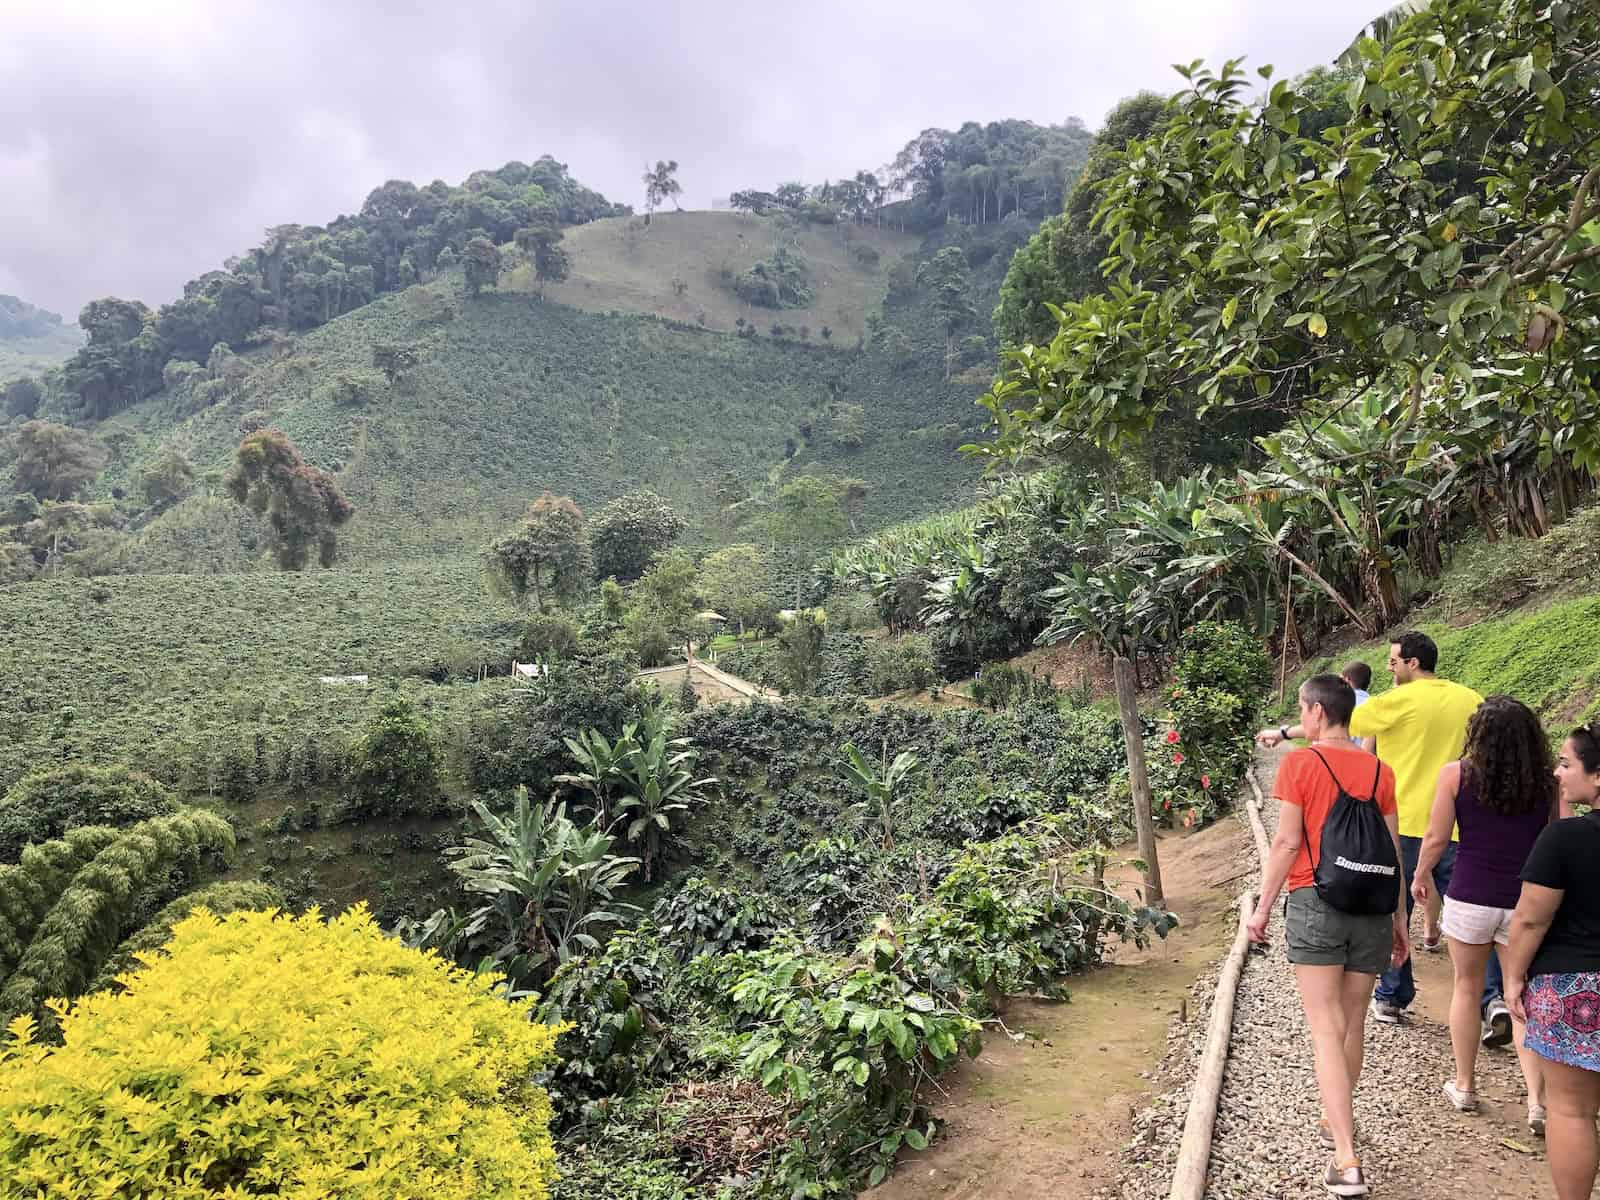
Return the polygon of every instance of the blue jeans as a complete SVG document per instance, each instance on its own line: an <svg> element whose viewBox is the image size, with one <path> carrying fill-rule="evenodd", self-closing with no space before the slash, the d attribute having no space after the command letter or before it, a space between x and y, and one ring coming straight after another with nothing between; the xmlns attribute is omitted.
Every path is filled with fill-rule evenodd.
<svg viewBox="0 0 1600 1200"><path fill-rule="evenodd" d="M1410 957L1399 967L1389 969L1380 976L1375 994L1379 1001L1403 1009L1409 1006L1415 998L1416 990ZM1402 867L1407 885L1406 908L1408 921L1414 909L1414 901L1410 891L1423 839L1401 835L1400 840ZM1497 952L1491 947L1488 963L1484 990L1480 999L1480 1009L1486 1009L1490 1002L1503 994L1503 976ZM1457 844L1452 841L1433 870L1434 883L1439 895L1444 895L1448 889L1455 863Z"/></svg>

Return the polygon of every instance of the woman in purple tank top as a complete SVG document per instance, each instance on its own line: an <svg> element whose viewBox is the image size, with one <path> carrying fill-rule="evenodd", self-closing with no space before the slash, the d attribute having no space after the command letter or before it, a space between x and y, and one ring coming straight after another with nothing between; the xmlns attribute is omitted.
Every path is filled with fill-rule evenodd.
<svg viewBox="0 0 1600 1200"><path fill-rule="evenodd" d="M1458 1111L1477 1110L1474 1076L1481 1029L1479 1005L1489 956L1495 944L1508 942L1511 917L1520 897L1522 868L1541 831L1558 813L1559 804L1548 742L1536 714L1509 695L1487 698L1470 719L1463 758L1441 768L1427 836L1419 854L1413 891L1419 903L1426 900L1433 868L1450 842L1453 827L1458 831L1459 843L1441 920L1455 974L1449 1021L1456 1075L1442 1085L1446 1096ZM1529 1129L1542 1137L1545 1121L1543 1086L1538 1057L1524 1047L1525 1025L1514 1021L1514 1038L1528 1093Z"/></svg>

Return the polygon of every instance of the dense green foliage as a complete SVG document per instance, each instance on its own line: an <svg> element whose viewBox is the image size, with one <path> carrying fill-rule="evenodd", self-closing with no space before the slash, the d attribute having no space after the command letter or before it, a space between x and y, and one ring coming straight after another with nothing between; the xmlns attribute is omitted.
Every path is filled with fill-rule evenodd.
<svg viewBox="0 0 1600 1200"><path fill-rule="evenodd" d="M82 490L98 476L105 464L104 452L88 434L52 422L35 420L23 424L16 434L15 478L18 490L31 493L41 500L67 500Z"/></svg>
<svg viewBox="0 0 1600 1200"><path fill-rule="evenodd" d="M589 539L596 575L600 578L613 577L625 584L643 575L653 556L669 547L683 533L686 523L663 498L647 489L618 497L600 508L589 524Z"/></svg>
<svg viewBox="0 0 1600 1200"><path fill-rule="evenodd" d="M316 545L320 566L331 567L337 556L337 528L349 519L353 510L334 476L303 461L298 450L280 431L268 429L249 433L237 448L234 464L224 483L230 495L257 515L266 517L270 531L269 544L281 569L298 570L306 566L312 545Z"/></svg>
<svg viewBox="0 0 1600 1200"><path fill-rule="evenodd" d="M97 767L74 761L64 765L37 770L23 777L0 798L0 863L16 863L24 845L60 838L69 830L81 826L120 828L176 811L179 805L171 790L147 776L120 766Z"/></svg>
<svg viewBox="0 0 1600 1200"><path fill-rule="evenodd" d="M1347 118L1324 125L1321 91L1280 81L1256 104L1236 62L1210 72L1196 63L1182 69L1189 85L1153 136L1130 144L1121 169L1105 184L1097 225L1110 239L1107 291L1064 306L1051 344L1014 351L986 404L996 419L998 452L1058 445L1083 437L1111 447L1148 430L1181 397L1294 412L1309 395L1350 403L1371 389L1386 399L1388 420L1442 437L1523 448L1525 460L1565 458L1588 470L1600 462L1590 348L1600 319L1600 205L1588 151L1600 121L1593 91L1592 47L1600 31L1593 7L1518 0L1439 0L1405 16L1383 42L1363 37L1352 57Z"/></svg>
<svg viewBox="0 0 1600 1200"><path fill-rule="evenodd" d="M228 824L213 814L191 810L148 820L121 832L70 873L60 868L67 860L47 847L38 858L27 852L17 866L0 868L0 905L14 922L18 910L40 913L36 924L13 923L8 931L23 947L0 984L0 1011L7 1019L19 1015L41 1016L46 999L77 996L87 989L120 941L156 908L197 879L213 858L231 856L235 839ZM51 897L49 884L65 885ZM41 906L34 897L41 894L47 899Z"/></svg>
<svg viewBox="0 0 1600 1200"><path fill-rule="evenodd" d="M707 1166L714 1147L681 1144L682 1164L646 1149L674 1125L676 1079L700 1076L711 1089L735 1088L738 1075L755 1079L783 1105L751 1115L768 1133L744 1167L759 1195L842 1194L885 1173L900 1146L923 1146L935 1131L922 1086L976 1044L977 1022L1019 991L1059 994L1066 975L1097 960L1104 939L1165 931L1170 917L1134 910L1100 885L1108 845L1126 835L1124 826L1087 797L1104 791L1122 758L1114 718L1042 704L996 714L869 710L857 704L697 709L670 738L663 707L639 708L619 736L589 728L567 747L578 768L553 781L570 789L568 806L532 804L521 790L510 815L478 808L478 831L450 855L471 907L444 911L405 929L411 941L446 948L461 961L507 969L515 985L539 988L543 1020L573 1022L553 1084L569 1152L587 1177L668 1196ZM622 902L621 885L643 865L619 851L653 854L638 821L641 768L672 751L688 779L697 758L714 763L719 779L660 861L717 876L671 872L648 920ZM900 748L882 765L829 753L852 743ZM615 1137L635 1148L605 1169Z"/></svg>
<svg viewBox="0 0 1600 1200"><path fill-rule="evenodd" d="M567 497L558 497L547 491L531 503L519 524L496 540L484 551L486 570L491 589L522 604L531 604L536 613L542 613L549 602L572 601L588 587L593 567L584 513Z"/></svg>
<svg viewBox="0 0 1600 1200"><path fill-rule="evenodd" d="M267 357L226 397L206 404L187 381L99 427L117 449L100 486L136 494L143 472L175 450L192 463L201 483L186 498L144 521L116 569L247 569L259 551L255 527L213 507L208 472L228 467L239 441L241 422L259 412L288 437L308 462L336 474L357 514L339 531L339 555L354 564L477 552L519 517L529 498L547 490L570 497L589 514L621 494L648 489L665 498L700 542L742 525L755 534L786 483L814 474L871 480L852 516L863 528L949 504L977 472L952 452L978 429L969 386L943 383L937 359L902 371L882 356L717 335L637 317L587 313L503 292L480 297L443 325L414 314L405 297L383 299L303 337L282 356ZM375 343L415 342L422 362L364 407L341 405L321 387L328 377L367 366ZM857 432L843 442L829 435L831 405L858 405Z"/></svg>
<svg viewBox="0 0 1600 1200"><path fill-rule="evenodd" d="M348 775L353 817L396 817L433 809L440 793L440 750L432 730L410 702L402 697L386 703L350 749Z"/></svg>
<svg viewBox="0 0 1600 1200"><path fill-rule="evenodd" d="M460 755L459 732L447 713L460 714L472 690L459 685L489 663L502 675L509 667L519 632L516 611L487 597L471 564L447 563L385 570L224 576L141 576L86 580L64 579L0 590L0 781L7 786L26 772L67 758L132 766L188 793L246 792L272 779L302 788L340 775L348 745L397 687L446 734L447 752ZM320 676L368 675L374 686L320 683ZM484 690L505 689L502 679Z"/></svg>
<svg viewBox="0 0 1600 1200"><path fill-rule="evenodd" d="M1046 344L1055 333L1056 321L1047 308L1100 289L1100 265L1109 246L1090 226L1100 190L1118 163L1118 155L1131 139L1148 137L1162 119L1167 101L1156 93L1144 92L1122 101L1108 114L1104 126L1096 133L1083 167L1070 188L1063 211L1045 219L1031 239L1011 259L993 316L995 334L1001 345Z"/></svg>
<svg viewBox="0 0 1600 1200"><path fill-rule="evenodd" d="M789 181L770 191L751 189L734 192L730 200L735 208L756 213L788 213L814 223L829 224L842 220L889 222L922 232L951 221L974 225L1000 222L1008 217L1032 221L1057 211L1085 159L1091 138L1081 121L1071 117L1062 125L1040 125L1028 120L1010 119L985 123L968 121L955 131L928 127L903 147L889 165L873 170L859 170L853 177L811 186Z"/></svg>

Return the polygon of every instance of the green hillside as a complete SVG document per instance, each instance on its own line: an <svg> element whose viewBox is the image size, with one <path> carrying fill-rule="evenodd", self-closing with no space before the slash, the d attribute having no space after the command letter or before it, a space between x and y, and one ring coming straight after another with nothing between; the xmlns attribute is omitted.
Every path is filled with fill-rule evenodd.
<svg viewBox="0 0 1600 1200"><path fill-rule="evenodd" d="M473 677L480 663L492 663L505 675L519 627L518 614L485 594L476 571L465 562L385 569L199 577L150 575L87 580L61 579L0 589L0 660L6 664L7 687L0 699L0 793L31 765L69 754L133 763L204 793L213 787L206 766L262 735L276 752L306 740L346 739L395 688L442 718L469 689L432 682ZM372 687L323 683L322 676L368 675Z"/></svg>
<svg viewBox="0 0 1600 1200"><path fill-rule="evenodd" d="M819 342L822 328L829 328L833 345L853 345L864 332L866 314L882 303L890 270L900 258L917 250L918 238L883 228L844 222L828 225L726 212L672 212L657 214L648 228L638 217L601 219L569 230L562 243L571 259L571 277L545 287L546 297L584 310L641 312L730 332L740 317L755 323L764 334L772 322L807 327ZM809 265L814 298L807 306L774 310L742 302L733 289L731 279L773 253L778 245L790 245ZM511 286L526 290L535 286L525 267L515 272Z"/></svg>
<svg viewBox="0 0 1600 1200"><path fill-rule="evenodd" d="M474 553L544 488L570 495L587 509L630 489L649 486L674 502L704 539L723 527L718 486L754 491L777 475L815 469L869 481L860 519L870 526L955 502L977 472L954 451L976 419L969 386L941 383L937 363L901 368L877 355L720 334L633 315L587 313L513 291L453 301L454 319L439 323L417 316L405 296L385 298L301 337L286 354L266 355L224 401L194 412L190 389L179 387L116 415L97 430L113 457L99 489L134 491L141 469L170 448L184 453L201 474L224 470L246 424L265 421L286 431L310 461L337 472L358 513L341 537L343 559L353 565L425 555ZM199 521L206 528L194 548L207 562L238 565L239 522L206 501L203 492L165 513L144 532L151 546ZM326 384L343 373L371 372L372 349L379 342L414 346L422 364L394 386L380 385L365 405L341 405ZM830 404L860 405L861 445L844 446L828 433ZM447 280L416 290L449 291ZM163 559L156 569L184 569Z"/></svg>
<svg viewBox="0 0 1600 1200"><path fill-rule="evenodd" d="M83 333L77 326L64 324L59 314L40 309L14 296L0 294L0 388L13 379L59 366L83 345ZM0 420L6 415L0 411Z"/></svg>

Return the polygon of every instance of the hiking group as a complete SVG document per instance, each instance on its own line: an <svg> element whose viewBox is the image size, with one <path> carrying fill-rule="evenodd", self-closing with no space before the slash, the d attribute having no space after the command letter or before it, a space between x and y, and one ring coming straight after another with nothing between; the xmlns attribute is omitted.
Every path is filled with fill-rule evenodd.
<svg viewBox="0 0 1600 1200"><path fill-rule="evenodd" d="M1395 687L1369 697L1371 669L1360 663L1307 680L1299 692L1300 723L1259 733L1265 747L1300 738L1310 742L1281 759L1274 788L1280 815L1248 935L1261 943L1279 893L1284 890L1285 938L1310 1036L1323 1114L1317 1133L1332 1156L1323 1184L1333 1196L1370 1195L1357 1148L1352 1097L1361 1073L1365 1018L1401 1025L1416 994L1409 937L1413 908L1424 906L1424 950L1447 944L1454 972L1449 1024L1455 1071L1441 1086L1443 1100L1462 1112L1476 1111L1475 1067L1479 1046L1515 1045L1526 1088L1528 1130L1545 1141L1558 1200L1590 1197L1597 1166L1596 1112L1600 1107L1600 870L1600 812L1574 817L1575 806L1600 806L1600 721L1572 730L1554 761L1538 716L1514 697L1481 695L1436 675L1438 651L1430 637L1412 631L1390 644L1389 666Z"/></svg>

